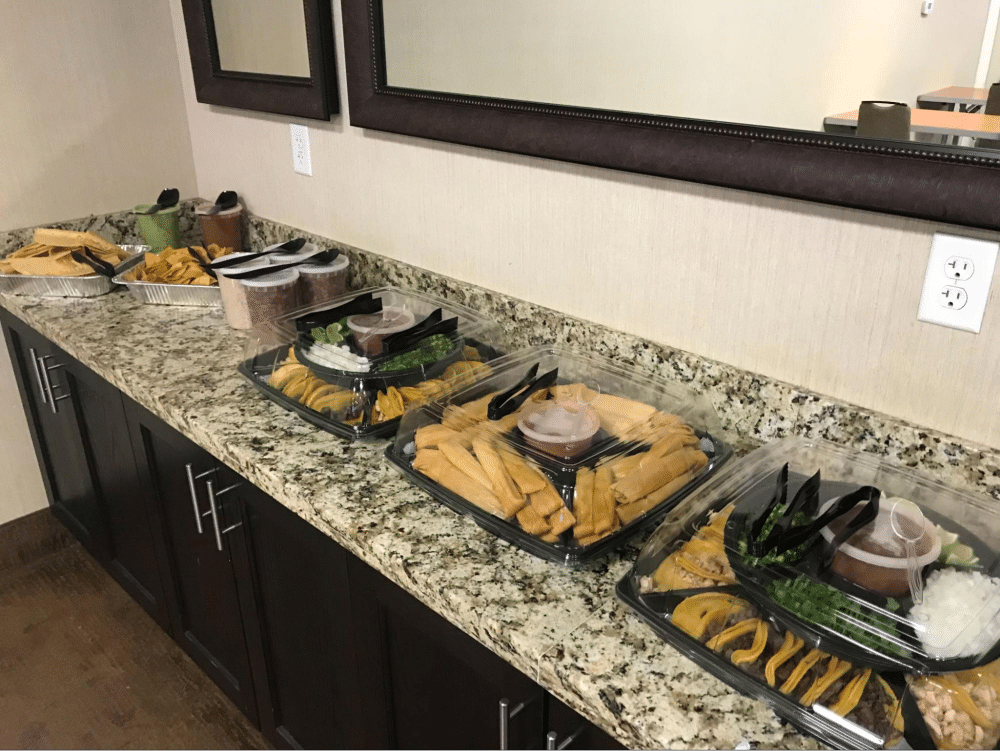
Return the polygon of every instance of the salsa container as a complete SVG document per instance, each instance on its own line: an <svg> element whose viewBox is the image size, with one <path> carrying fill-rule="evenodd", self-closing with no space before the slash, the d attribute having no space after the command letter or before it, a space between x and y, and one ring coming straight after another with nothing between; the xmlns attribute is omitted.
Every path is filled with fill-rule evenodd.
<svg viewBox="0 0 1000 751"><path fill-rule="evenodd" d="M199 307L220 307L222 303L220 291L218 285L206 286L147 282L129 280L130 272L146 264L143 253L127 261L119 267L113 281L128 288L129 292L140 302L146 304L186 306Z"/></svg>
<svg viewBox="0 0 1000 751"><path fill-rule="evenodd" d="M771 443L729 466L692 494L688 503L667 515L616 589L618 596L667 642L737 690L767 702L776 713L827 744L844 748L881 748L905 739L913 748L927 748L931 727L949 726L957 736L933 735L943 748L994 748L1000 728L1000 678L994 675L1000 653L1000 533L993 499L952 489L923 474L871 455L822 441L790 438ZM877 498L882 506L895 497L914 502L943 543L937 560L918 571L924 583L922 604L915 604L909 593L890 599L833 573L830 562L845 539L818 534L786 551L752 545L776 529L789 542L796 530L806 530L831 500L850 498L853 493ZM780 673L808 663L805 656L819 654L802 679L832 681L815 697L802 685L787 686ZM872 522L845 538L857 544L888 550L898 543ZM803 487L817 489L817 511L788 518L784 513ZM955 697L933 703L945 689L924 685L933 680L955 688ZM787 464L787 497L770 507ZM801 640L801 647L785 660L780 647L793 648ZM767 667L775 669L773 686L767 679ZM968 598L956 607L951 597Z"/></svg>
<svg viewBox="0 0 1000 751"><path fill-rule="evenodd" d="M469 308L419 292L392 287L377 287L351 293L317 305L304 306L274 320L255 326L248 340L245 360L238 367L239 372L271 400L327 432L351 440L394 435L399 425L400 417L378 421L379 398L404 393L416 400L421 387L430 395L467 384L489 372L486 363L501 355L503 344L500 326ZM401 306L413 314L415 326L432 314L453 322L454 331L448 334L451 345L449 352L435 362L399 370L376 372L338 369L309 359L312 346L326 347L310 337L302 322L360 300L374 301L387 308ZM275 386L275 373L291 361L304 365L317 388L319 380L336 404L317 410L303 402L304 397ZM356 356L362 352L348 337L337 348L345 348Z"/></svg>
<svg viewBox="0 0 1000 751"><path fill-rule="evenodd" d="M99 274L78 277L0 274L0 293L46 297L94 297L106 294L116 288L113 279ZM136 256L141 257L150 247L143 245L118 245L130 255L116 267L116 273L121 273Z"/></svg>
<svg viewBox="0 0 1000 751"><path fill-rule="evenodd" d="M590 357L552 346L525 349L491 363L492 373L477 383L407 411L394 441L385 456L412 482L453 510L471 516L475 522L500 538L539 557L572 567L604 556L656 522L717 471L732 455L731 448L718 437L722 430L711 404L684 386L632 371L607 359ZM470 455L448 452L467 467L468 458L488 471L493 496L505 498L498 508L476 488L462 490L463 480L456 481L451 459L443 465L424 440L435 432L448 434L440 443L457 440ZM563 444L571 449L569 457L529 439L527 418L542 412L563 419L564 413L582 415L579 426L569 423ZM599 420L599 429L585 425L593 413ZM493 454L499 456L506 472L497 471ZM462 422L464 416L474 415L483 419ZM512 490L506 485L508 476L516 479ZM535 475L524 476L523 464ZM461 435L452 437L441 425ZM522 394L538 387L518 403Z"/></svg>

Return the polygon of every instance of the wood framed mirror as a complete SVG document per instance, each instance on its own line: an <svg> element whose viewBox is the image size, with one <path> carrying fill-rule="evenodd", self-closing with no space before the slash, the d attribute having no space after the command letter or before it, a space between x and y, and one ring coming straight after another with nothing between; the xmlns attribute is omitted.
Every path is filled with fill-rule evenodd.
<svg viewBox="0 0 1000 751"><path fill-rule="evenodd" d="M323 120L339 112L336 80L333 23L329 0L181 0L192 64L197 101L209 104Z"/></svg>
<svg viewBox="0 0 1000 751"><path fill-rule="evenodd" d="M932 130L904 141L852 136L846 105L814 113L815 129L727 121L671 112L669 101L657 115L615 108L617 99L589 101L592 82L601 69L581 70L578 54L566 52L564 21L572 0L517 0L479 21L466 19L442 37L431 6L440 6L439 13L465 14L468 7L490 8L486 0L342 0L351 124L360 127L528 155L980 228L1000 229L1000 149L979 148L980 141L939 138ZM561 70L582 80L577 99L534 93L536 71ZM523 6L532 16L532 38L502 39L513 6ZM522 66L519 88L509 86L503 65L515 65L532 43L545 57ZM680 9L682 4L603 0L577 6L606 4L615 19L631 12L625 5ZM607 22L585 25L588 49L599 47L612 35ZM656 85L693 73L681 57L673 67L662 65ZM471 66L459 53L486 64L489 72L470 84L459 79ZM635 23L630 31L618 33L621 54L613 53L616 62L643 31ZM435 56L445 63L421 79L412 64ZM628 90L634 83L627 69L612 78L612 95ZM988 4L995 25L994 0L967 0L985 4L976 20L980 42ZM386 28L411 34L404 42L387 47ZM539 17L548 6L565 6L556 21ZM840 60L830 77L843 79L849 60ZM883 84L873 84L871 99L886 99ZM704 6L692 3L689 18L698 23ZM550 53L554 37L567 64ZM779 0L774 5L786 4L784 21L797 4ZM922 103L913 101L915 120L936 116L916 113ZM933 27L906 28L909 37ZM959 76L943 66L937 77ZM797 49L807 50L816 42L807 38ZM773 76L791 66L770 65ZM469 36L469 26L479 28L480 38ZM951 22L949 16L938 16L933 23ZM915 101L926 90L909 93ZM898 24L898 19L886 17L886 24ZM942 31L954 35L953 24ZM844 99L858 109L858 100ZM977 67L966 61L962 70ZM916 41L926 46L926 35Z"/></svg>

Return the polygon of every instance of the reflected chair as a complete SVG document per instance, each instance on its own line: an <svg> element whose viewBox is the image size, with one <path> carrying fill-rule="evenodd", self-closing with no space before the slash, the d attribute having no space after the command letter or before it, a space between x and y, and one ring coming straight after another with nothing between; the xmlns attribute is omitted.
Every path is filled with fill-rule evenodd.
<svg viewBox="0 0 1000 751"><path fill-rule="evenodd" d="M989 90L988 97L983 112L987 115L1000 115L1000 82L992 84ZM976 139L975 144L976 148L1000 149L1000 140L988 139Z"/></svg>
<svg viewBox="0 0 1000 751"><path fill-rule="evenodd" d="M910 108L906 103L883 101L864 101L860 104L856 135L860 137L900 140L910 140L910 127L911 113Z"/></svg>

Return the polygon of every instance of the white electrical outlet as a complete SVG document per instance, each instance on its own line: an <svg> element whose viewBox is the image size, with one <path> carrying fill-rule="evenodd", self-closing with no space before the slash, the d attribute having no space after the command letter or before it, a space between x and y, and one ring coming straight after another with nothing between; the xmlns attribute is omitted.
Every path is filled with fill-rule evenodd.
<svg viewBox="0 0 1000 751"><path fill-rule="evenodd" d="M935 0L923 0L921 11L922 16L927 16L931 14L934 10Z"/></svg>
<svg viewBox="0 0 1000 751"><path fill-rule="evenodd" d="M1000 243L936 233L933 240L918 312L919 320L979 334L989 294Z"/></svg>
<svg viewBox="0 0 1000 751"><path fill-rule="evenodd" d="M312 177L311 154L309 136L309 132L307 126L296 124L290 124L293 169L296 173Z"/></svg>

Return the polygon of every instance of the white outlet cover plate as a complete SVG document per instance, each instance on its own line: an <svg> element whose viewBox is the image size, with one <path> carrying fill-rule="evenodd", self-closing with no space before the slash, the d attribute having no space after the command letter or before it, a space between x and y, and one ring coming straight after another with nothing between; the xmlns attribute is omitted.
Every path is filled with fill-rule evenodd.
<svg viewBox="0 0 1000 751"><path fill-rule="evenodd" d="M933 239L918 314L919 320L974 333L979 333L988 300L1000 243L973 239L936 232ZM946 265L951 257L968 258L974 265L974 272L968 279L958 280L948 275ZM947 308L942 302L947 289L959 287L968 294L968 302L960 309Z"/></svg>
<svg viewBox="0 0 1000 751"><path fill-rule="evenodd" d="M293 169L296 173L308 176L312 176L310 141L308 127L304 125L296 124L290 124L291 141L292 151Z"/></svg>

